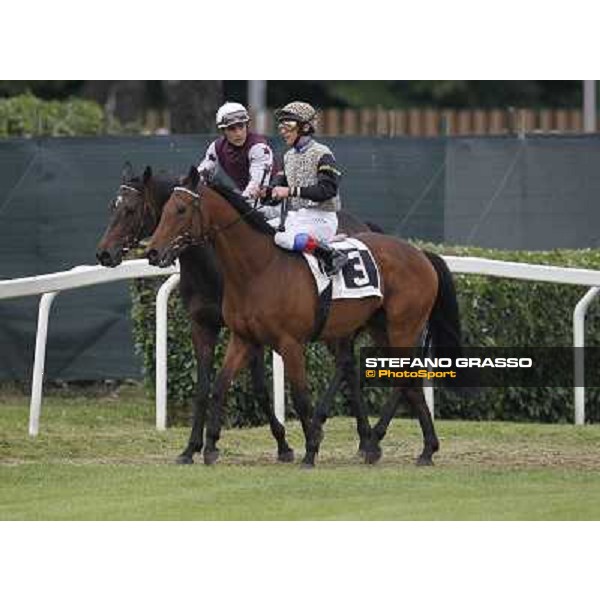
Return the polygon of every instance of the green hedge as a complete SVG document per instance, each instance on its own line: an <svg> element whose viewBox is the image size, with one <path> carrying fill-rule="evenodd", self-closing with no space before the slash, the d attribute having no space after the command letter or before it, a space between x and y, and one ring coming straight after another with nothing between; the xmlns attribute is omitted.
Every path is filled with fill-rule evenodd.
<svg viewBox="0 0 600 600"><path fill-rule="evenodd" d="M586 289L581 287L458 274L455 279L458 292L464 341L466 346L570 346L572 342L572 310ZM443 418L561 422L571 422L573 417L572 388L521 388L483 389L470 396L453 394L445 390L438 390L436 397L436 414ZM195 382L194 362L189 325L177 293L172 293L169 310L168 360L170 413L178 419L189 413L189 400L192 396ZM559 250L547 252L506 251L416 243L422 247L446 255L476 256L501 260L594 269L600 270L600 250ZM152 390L154 379L154 298L159 283L155 280L138 281L132 286L134 327L137 350L143 358L148 388ZM229 424L242 426L264 422L264 416L254 405L247 374L238 379L228 397ZM323 391L333 372L332 360L321 344L312 344L306 353L312 390ZM600 307L595 302L590 308L586 325L586 345L600 346ZM587 418L595 422L600 419L599 389L587 389ZM370 412L376 414L387 392L383 390L367 390L366 397ZM333 414L348 414L347 404L338 393L333 408ZM219 348L217 364L222 362L225 339ZM269 382L271 377L269 360L267 360Z"/></svg>
<svg viewBox="0 0 600 600"><path fill-rule="evenodd" d="M74 98L63 101L44 101L30 94L25 94L0 100L0 138L14 136L80 136L122 132L123 128L116 122L107 120L101 106L92 101Z"/></svg>

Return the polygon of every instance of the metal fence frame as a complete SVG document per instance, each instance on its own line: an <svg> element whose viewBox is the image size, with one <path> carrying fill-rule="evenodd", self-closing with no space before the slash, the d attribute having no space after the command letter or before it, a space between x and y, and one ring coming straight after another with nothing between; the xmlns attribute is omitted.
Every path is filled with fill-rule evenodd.
<svg viewBox="0 0 600 600"><path fill-rule="evenodd" d="M0 299L40 295L30 407L29 434L34 437L38 434L42 399L44 369L50 309L55 298L59 293L66 290L133 278L170 276L162 285L157 294L156 319L156 429L165 430L167 423L167 311L169 296L179 282L179 265L163 269L151 266L143 259L127 261L113 269L97 266L78 266L69 271L11 280L0 281ZM585 317L587 309L592 301L600 292L600 271L502 261L472 257L443 256L451 271L458 274L472 274L572 285L582 285L590 288L577 304L573 312L573 347L585 347ZM283 423L285 418L285 397L284 366L281 357L273 352L273 375L274 405L276 417ZM585 386L574 387L575 412L573 421L578 425L585 424ZM584 383L584 356L580 353L575 364L575 382ZM425 386L425 394L433 416L434 410L433 386Z"/></svg>

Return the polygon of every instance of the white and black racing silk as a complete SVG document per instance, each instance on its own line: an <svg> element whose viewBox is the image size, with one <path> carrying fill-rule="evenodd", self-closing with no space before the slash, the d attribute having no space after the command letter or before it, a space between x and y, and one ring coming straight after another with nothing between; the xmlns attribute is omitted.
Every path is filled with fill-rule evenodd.
<svg viewBox="0 0 600 600"><path fill-rule="evenodd" d="M288 150L284 156L284 172L287 185L293 190L290 199L290 210L297 210L301 208L306 208L334 212L341 210L341 199L336 185L334 195L324 201L317 201L302 197L302 188L313 187L319 183L319 175L327 172L334 176L336 181L340 174L337 168L333 154L327 146L310 138L306 143L299 147Z"/></svg>

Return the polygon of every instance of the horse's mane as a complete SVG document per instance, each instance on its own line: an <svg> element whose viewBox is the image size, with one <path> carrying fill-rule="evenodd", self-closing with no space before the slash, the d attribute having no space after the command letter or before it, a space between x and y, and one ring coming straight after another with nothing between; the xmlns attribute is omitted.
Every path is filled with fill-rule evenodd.
<svg viewBox="0 0 600 600"><path fill-rule="evenodd" d="M177 186L179 181L179 178L175 176L164 174L166 175L160 175L152 178L156 187L157 193L161 198L165 198L165 203L170 196L173 190L173 188Z"/></svg>
<svg viewBox="0 0 600 600"><path fill-rule="evenodd" d="M213 182L208 186L225 199L244 219L244 220L256 230L271 237L275 235L276 231L268 222L266 218L259 212L252 209L242 195L231 189Z"/></svg>
<svg viewBox="0 0 600 600"><path fill-rule="evenodd" d="M169 198L173 190L179 183L180 178L176 176L163 173L165 174L153 175L152 177L152 181L154 185L157 199L162 201L163 206ZM125 183L142 191L144 187L143 180L141 176L135 175Z"/></svg>

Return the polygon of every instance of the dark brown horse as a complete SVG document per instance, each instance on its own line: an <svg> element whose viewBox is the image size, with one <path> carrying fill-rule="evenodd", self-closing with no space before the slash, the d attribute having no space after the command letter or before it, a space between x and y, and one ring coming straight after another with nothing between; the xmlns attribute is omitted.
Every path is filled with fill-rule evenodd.
<svg viewBox="0 0 600 600"><path fill-rule="evenodd" d="M213 368L215 346L224 323L221 310L223 284L213 248L207 245L186 247L180 254L180 295L191 320L193 345L197 362L197 388L193 403L193 426L187 446L178 458L179 463L192 463L194 453L202 450L205 414ZM163 208L178 180L153 176L151 168L147 167L141 178L134 175L130 165L125 166L116 199L111 204L111 217L107 229L97 247L97 261L108 268L118 266L129 249L135 248L141 239L151 236L158 224ZM356 417L361 451L369 443L370 431L366 410L361 400L357 373L353 358L353 337L331 343L329 347L336 359L336 369L333 379L317 407L317 413L325 420L330 402L342 383L346 384L342 389ZM285 429L275 417L266 382L263 349L257 347L249 361L253 390L267 416L273 435L277 441L278 459L284 462L293 460L293 452L285 438ZM370 228L348 213L341 213L340 218L340 229L349 233L368 231Z"/></svg>
<svg viewBox="0 0 600 600"><path fill-rule="evenodd" d="M304 348L313 334L317 297L312 277L304 260L296 254L284 252L273 244L273 227L234 193L224 197L209 187L200 187L197 171L193 167L182 187L176 187L162 213L161 221L148 246L147 255L152 264L164 266L170 265L182 249L190 244L214 244L224 279L223 314L226 323L232 333L223 366L216 379L208 416L204 456L206 464L214 462L218 456L216 444L220 436L224 398L231 381L258 349L269 345L282 355L296 411L301 421L306 443L305 465L313 466L322 436L322 415L312 415L305 368ZM444 327L437 327L435 323L450 322L456 327L459 319L443 296L455 297L449 272L438 256L434 262L418 249L399 239L375 233L364 233L357 236L371 249L378 264L382 281L383 297L334 301L320 338L329 342L352 338L362 327L368 327L377 346L415 347L429 323L433 340L440 342ZM381 455L380 442L403 394L416 412L423 432L424 447L417 464L432 464L432 456L439 446L431 416L420 386L398 387L385 407L367 446L366 461L375 462Z"/></svg>

